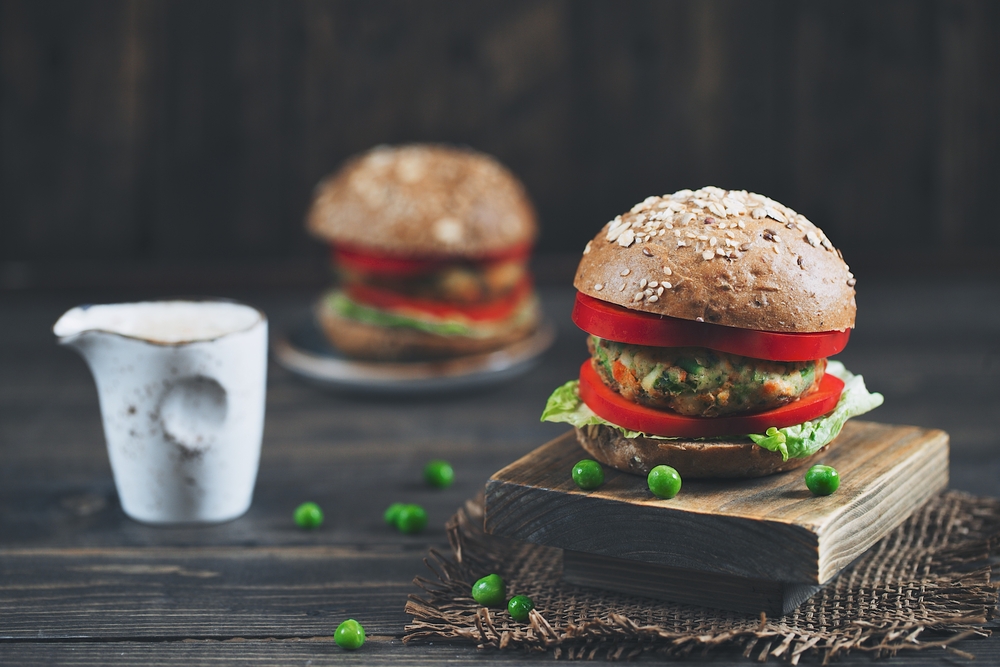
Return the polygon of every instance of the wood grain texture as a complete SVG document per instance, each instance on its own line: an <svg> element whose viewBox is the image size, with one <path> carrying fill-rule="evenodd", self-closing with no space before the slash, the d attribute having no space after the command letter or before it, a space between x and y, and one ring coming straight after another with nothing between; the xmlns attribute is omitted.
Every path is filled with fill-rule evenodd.
<svg viewBox="0 0 1000 667"><path fill-rule="evenodd" d="M639 565L634 561L580 552L564 550L562 579L573 584L645 597L753 614L763 612L771 616L780 616L790 612L820 589L820 585L796 584L747 578L718 573L709 573L646 563Z"/></svg>
<svg viewBox="0 0 1000 667"><path fill-rule="evenodd" d="M413 576L424 573L427 548L448 549L443 522L496 471L565 431L564 426L538 422L539 412L551 390L575 375L585 355L585 337L570 321L572 289L543 290L544 307L560 328L560 339L533 373L494 390L426 400L371 400L320 391L271 364L264 445L254 505L244 518L207 529L157 529L131 522L119 508L107 459L94 381L81 359L53 342L50 327L62 312L75 305L174 295L169 287L136 284L131 275L116 276L123 286L114 292L0 293L0 587L0 613L17 627L18 639L0 640L0 665L147 666L344 664L407 665L550 661L552 657L478 651L470 646L402 646L403 607ZM1000 403L1000 311L984 306L1000 302L1000 284L937 278L923 282L866 283L859 294L859 325L841 359L887 399L873 416L882 421L942 427L952 435L951 486L974 494L1000 496L1000 432L995 427L996 406ZM316 296L308 290L252 291L228 286L217 293L254 304L267 312L275 332L295 323ZM399 535L381 523L384 506L395 500L420 502L431 515L428 531L418 536ZM347 654L329 640L342 614L359 619L370 632L364 650ZM420 481L420 467L431 458L448 458L456 468L457 482L447 490L427 490ZM305 534L290 522L295 505L313 499L328 512L322 529ZM1000 634L986 640L963 640L956 647L977 656L976 664L1000 663ZM908 655L900 665L943 666L965 661L943 650ZM693 658L694 664L747 665L738 653ZM839 662L849 667L872 664L869 655L855 653ZM219 573L211 578L185 577L173 568ZM114 572L93 568L149 567ZM251 631L267 638L245 638Z"/></svg>
<svg viewBox="0 0 1000 667"><path fill-rule="evenodd" d="M541 212L543 249L577 252L600 225L650 194L710 184L758 190L800 210L824 228L856 269L919 268L910 258L967 257L998 239L991 194L1000 182L1000 134L997 130L1000 5L979 0L910 0L789 3L781 0L741 3L707 0L428 2L325 2L117 0L89 3L1 0L0 22L0 261L285 259L324 264L323 250L303 233L302 220L314 184L348 156L378 143L422 140L466 143L496 155L523 177ZM0 288L25 285L14 269L0 272ZM76 284L68 271L60 284Z"/></svg>
<svg viewBox="0 0 1000 667"><path fill-rule="evenodd" d="M643 478L608 469L604 485L593 492L581 491L568 474L575 462L586 456L571 431L492 475L486 490L486 530L492 534L578 551L688 569L759 579L822 585L903 520L948 482L948 437L943 431L849 421L839 437L844 440L822 461L840 471L842 481L838 492L822 499L811 496L797 471L749 480L720 481L696 480L685 482L680 495L670 501L653 498Z"/></svg>

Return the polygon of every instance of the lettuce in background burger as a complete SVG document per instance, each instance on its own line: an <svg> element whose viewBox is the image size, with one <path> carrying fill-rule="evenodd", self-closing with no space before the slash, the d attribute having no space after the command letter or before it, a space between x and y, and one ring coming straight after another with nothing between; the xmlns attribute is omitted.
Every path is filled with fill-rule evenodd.
<svg viewBox="0 0 1000 667"><path fill-rule="evenodd" d="M307 218L309 232L330 244L334 266L339 276L339 286L325 294L315 308L318 323L333 346L351 357L375 360L403 360L453 357L495 350L529 335L537 326L540 312L527 264L537 230L535 212L521 183L492 157L471 150L438 145L408 145L396 147L380 146L348 161L343 168L320 183Z"/></svg>
<svg viewBox="0 0 1000 667"><path fill-rule="evenodd" d="M821 455L849 418L870 411L882 403L882 395L868 392L862 379L828 358L845 348L856 319L855 280L839 252L820 229L802 215L766 197L752 193L709 187L649 198L608 223L586 247L573 284L578 292L572 320L589 335L590 358L581 367L580 377L558 388L549 399L541 419L575 425L580 443L600 463L641 475L660 464L671 465L685 478L761 476L802 466Z"/></svg>

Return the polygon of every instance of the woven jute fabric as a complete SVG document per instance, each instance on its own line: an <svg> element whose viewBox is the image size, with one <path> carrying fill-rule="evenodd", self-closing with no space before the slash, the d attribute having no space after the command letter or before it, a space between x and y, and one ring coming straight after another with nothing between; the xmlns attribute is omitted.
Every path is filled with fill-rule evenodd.
<svg viewBox="0 0 1000 667"><path fill-rule="evenodd" d="M998 591L990 581L990 558L1000 527L1000 501L948 491L928 503L795 611L780 617L754 616L613 593L561 582L561 550L495 538L483 532L482 499L470 500L447 524L452 553L448 556L432 550L426 561L434 576L414 580L423 592L411 595L405 610L414 618L406 628L405 642L467 642L485 649L551 651L555 657L627 659L650 651L669 657L685 657L722 647L739 648L746 657L762 661L772 657L796 664L804 658L827 662L850 651L865 651L884 658L904 651L945 646L966 637L990 634L983 626L993 616ZM471 585L479 578L494 571L506 580L509 594L528 595L536 604L527 623L515 622L505 611L479 607L470 596Z"/></svg>

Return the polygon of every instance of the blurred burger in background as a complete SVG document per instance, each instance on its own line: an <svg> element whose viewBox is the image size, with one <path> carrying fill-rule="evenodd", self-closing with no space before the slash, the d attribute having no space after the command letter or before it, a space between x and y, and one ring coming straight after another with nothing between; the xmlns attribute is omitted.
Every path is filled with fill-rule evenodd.
<svg viewBox="0 0 1000 667"><path fill-rule="evenodd" d="M341 169L318 184L306 222L310 233L329 243L339 282L316 303L316 318L331 344L347 356L371 360L415 360L453 357L496 350L530 335L538 325L540 312L527 264L537 232L536 214L521 182L492 157L469 149L435 145L407 145L395 147L380 146L349 160Z"/></svg>

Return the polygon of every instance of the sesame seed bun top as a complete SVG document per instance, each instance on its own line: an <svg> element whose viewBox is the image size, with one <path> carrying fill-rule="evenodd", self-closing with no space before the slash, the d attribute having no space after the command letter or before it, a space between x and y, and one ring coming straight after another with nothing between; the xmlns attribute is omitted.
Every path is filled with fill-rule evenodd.
<svg viewBox="0 0 1000 667"><path fill-rule="evenodd" d="M415 144L395 147L379 146L351 159L338 171L319 183L307 219L307 227L312 234L326 241L403 256L473 256L489 254L534 241L537 233L535 213L522 184L509 171L490 156L469 149L444 146Z"/></svg>
<svg viewBox="0 0 1000 667"><path fill-rule="evenodd" d="M856 314L854 278L842 256L821 230L802 215L760 194L706 187L696 191L684 190L661 197L650 197L608 223L586 247L574 281L575 288L589 296L634 310L746 329L780 332L817 332L853 328Z"/></svg>

